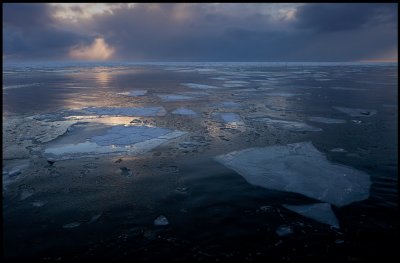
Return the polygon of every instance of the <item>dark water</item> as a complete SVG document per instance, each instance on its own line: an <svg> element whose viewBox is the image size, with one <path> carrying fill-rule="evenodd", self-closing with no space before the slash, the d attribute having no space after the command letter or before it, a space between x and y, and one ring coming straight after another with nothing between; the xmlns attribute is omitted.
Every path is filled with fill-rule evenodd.
<svg viewBox="0 0 400 263"><path fill-rule="evenodd" d="M146 261L150 260L197 261L318 261L357 262L387 259L397 255L398 235L398 85L397 64L193 64L136 65L10 65L3 68L3 125L15 121L19 125L3 127L3 142L24 141L20 134L28 128L24 118L37 114L54 114L60 110L90 107L118 107L163 106L167 112L165 116L151 117L128 117L149 125L188 132L185 136L162 145L144 154L133 156L101 156L58 161L50 166L43 154L47 143L39 143L35 138L27 148L29 157L3 157L3 168L19 159L29 159L30 165L3 188L3 238L4 258L11 259L72 260L107 259ZM242 176L214 160L214 156L252 147L282 145L309 141L333 163L349 166L369 174L372 182L368 199L345 206L332 208L340 223L340 229L336 229L285 209L282 204L302 205L320 202L297 193L273 190L249 184ZM263 114L275 119L304 122L323 130L319 132L297 132L254 121L252 115ZM185 94L185 92L207 92L207 96L185 101L163 101L159 94ZM212 117L215 112L237 113L244 125L231 125ZM374 115L351 117L333 107L359 108L377 111ZM345 120L345 123L335 124L312 122L308 118L314 116ZM192 83L218 86L222 89L207 90L186 88L182 83ZM194 117L171 114L177 107L187 107L199 114ZM133 90L147 90L146 96L132 97L117 94ZM161 214L169 220L168 226L155 226L153 222ZM276 229L287 225L294 231L286 236L278 236ZM234 102L240 106L222 106L222 102ZM332 148L344 148L346 152L331 152ZM3 145L3 155L8 156L9 147ZM132 172L131 176L121 172L123 167Z"/></svg>

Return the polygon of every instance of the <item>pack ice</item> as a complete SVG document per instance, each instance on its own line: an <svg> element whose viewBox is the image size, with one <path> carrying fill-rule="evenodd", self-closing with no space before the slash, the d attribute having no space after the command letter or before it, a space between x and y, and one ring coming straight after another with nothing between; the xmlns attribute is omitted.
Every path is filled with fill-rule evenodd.
<svg viewBox="0 0 400 263"><path fill-rule="evenodd" d="M298 193L321 201L330 203L339 207L368 198L371 182L368 174L346 166L332 163L328 161L325 155L320 152L313 146L311 142L302 142L280 146L273 146L261 148L251 148L222 155L216 157L217 161L240 174L251 184L270 189Z"/></svg>

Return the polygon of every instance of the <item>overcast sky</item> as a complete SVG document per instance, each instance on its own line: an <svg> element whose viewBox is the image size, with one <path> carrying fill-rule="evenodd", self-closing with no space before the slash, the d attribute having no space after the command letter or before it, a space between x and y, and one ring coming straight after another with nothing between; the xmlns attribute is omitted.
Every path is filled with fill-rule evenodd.
<svg viewBox="0 0 400 263"><path fill-rule="evenodd" d="M273 4L269 3L237 4L149 4L3 4L3 61L60 60L167 61L366 61L397 60L398 33L397 35L398 4L338 4Z"/></svg>

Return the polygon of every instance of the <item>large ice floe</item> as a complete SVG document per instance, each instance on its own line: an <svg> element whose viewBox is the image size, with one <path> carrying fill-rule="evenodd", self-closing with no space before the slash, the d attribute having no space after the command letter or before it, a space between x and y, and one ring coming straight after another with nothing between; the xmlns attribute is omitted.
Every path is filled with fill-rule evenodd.
<svg viewBox="0 0 400 263"><path fill-rule="evenodd" d="M50 157L56 160L60 160L87 157L93 157L98 155L111 154L117 154L138 155L143 154L168 141L186 134L186 132L168 130L163 128L144 126L131 126L117 125L102 130L101 134L91 137L82 142L72 143L54 142L48 145L44 152L44 156L50 158Z"/></svg>
<svg viewBox="0 0 400 263"><path fill-rule="evenodd" d="M329 225L336 228L340 228L338 219L337 218L331 208L331 205L327 203L315 203L317 204L301 205L289 205L285 204L282 206L288 209L305 217L310 218L318 222Z"/></svg>
<svg viewBox="0 0 400 263"><path fill-rule="evenodd" d="M368 117L376 114L377 112L376 110L368 109L355 108L339 107L332 107L335 109L352 117Z"/></svg>
<svg viewBox="0 0 400 263"><path fill-rule="evenodd" d="M155 106L151 107L114 107L116 108L108 107L96 107L84 108L83 110L90 113L98 115L102 115L123 116L138 116L142 117L157 116L162 116L166 115L166 110L161 106Z"/></svg>
<svg viewBox="0 0 400 263"><path fill-rule="evenodd" d="M347 205L353 202L360 201L368 198L371 183L369 175L363 172L347 166L332 163L328 161L325 155L317 150L311 142L301 142L279 146L273 146L261 148L251 148L222 155L216 157L217 161L240 174L251 184L270 189L299 193L312 198L338 206L342 206Z"/></svg>
<svg viewBox="0 0 400 263"><path fill-rule="evenodd" d="M322 131L322 129L317 127L312 126L302 122L274 119L267 117L255 117L257 118L252 118L253 121L256 121L265 123L266 125L270 125L276 128L283 129L295 132L301 132L308 131L313 132Z"/></svg>

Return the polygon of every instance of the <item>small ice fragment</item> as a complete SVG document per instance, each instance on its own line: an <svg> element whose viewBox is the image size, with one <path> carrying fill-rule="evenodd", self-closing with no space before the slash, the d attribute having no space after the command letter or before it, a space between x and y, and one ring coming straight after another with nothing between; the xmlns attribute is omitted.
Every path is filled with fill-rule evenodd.
<svg viewBox="0 0 400 263"><path fill-rule="evenodd" d="M37 200L37 201L32 202L32 205L35 207L41 207L43 206L48 202L42 201Z"/></svg>
<svg viewBox="0 0 400 263"><path fill-rule="evenodd" d="M360 120L352 120L352 123L356 124L360 124L363 122Z"/></svg>
<svg viewBox="0 0 400 263"><path fill-rule="evenodd" d="M286 208L303 216L316 220L316 221L321 223L330 225L335 228L340 228L338 220L335 215L331 208L331 205L327 203L316 203L318 204L304 205L284 205L282 206Z"/></svg>
<svg viewBox="0 0 400 263"><path fill-rule="evenodd" d="M94 223L96 221L100 218L102 214L101 213L93 216L92 217L88 223L89 224Z"/></svg>
<svg viewBox="0 0 400 263"><path fill-rule="evenodd" d="M267 212L273 209L273 207L271 206L269 206L265 205L267 206L262 206L256 211L259 212L264 212L262 213Z"/></svg>
<svg viewBox="0 0 400 263"><path fill-rule="evenodd" d="M293 230L291 226L281 225L283 226L279 226L276 230L277 235L282 237L283 236L287 236L293 233Z"/></svg>
<svg viewBox="0 0 400 263"><path fill-rule="evenodd" d="M334 148L329 151L333 152L347 152L345 149L341 148Z"/></svg>
<svg viewBox="0 0 400 263"><path fill-rule="evenodd" d="M182 108L175 109L177 110L172 111L172 114L181 115L187 115L196 116L197 114L197 113L190 109L181 107Z"/></svg>
<svg viewBox="0 0 400 263"><path fill-rule="evenodd" d="M80 223L78 222L71 222L73 223L64 224L62 227L66 229L76 228L76 227L80 226Z"/></svg>
<svg viewBox="0 0 400 263"><path fill-rule="evenodd" d="M164 226L169 224L169 223L166 217L162 215L161 215L154 220L154 225L157 226Z"/></svg>
<svg viewBox="0 0 400 263"><path fill-rule="evenodd" d="M331 118L319 117L309 117L309 120L315 122L330 124L335 124L346 123L346 120L340 119Z"/></svg>
<svg viewBox="0 0 400 263"><path fill-rule="evenodd" d="M341 239L338 239L336 240L335 241L336 244L341 244L345 242L345 241Z"/></svg>

